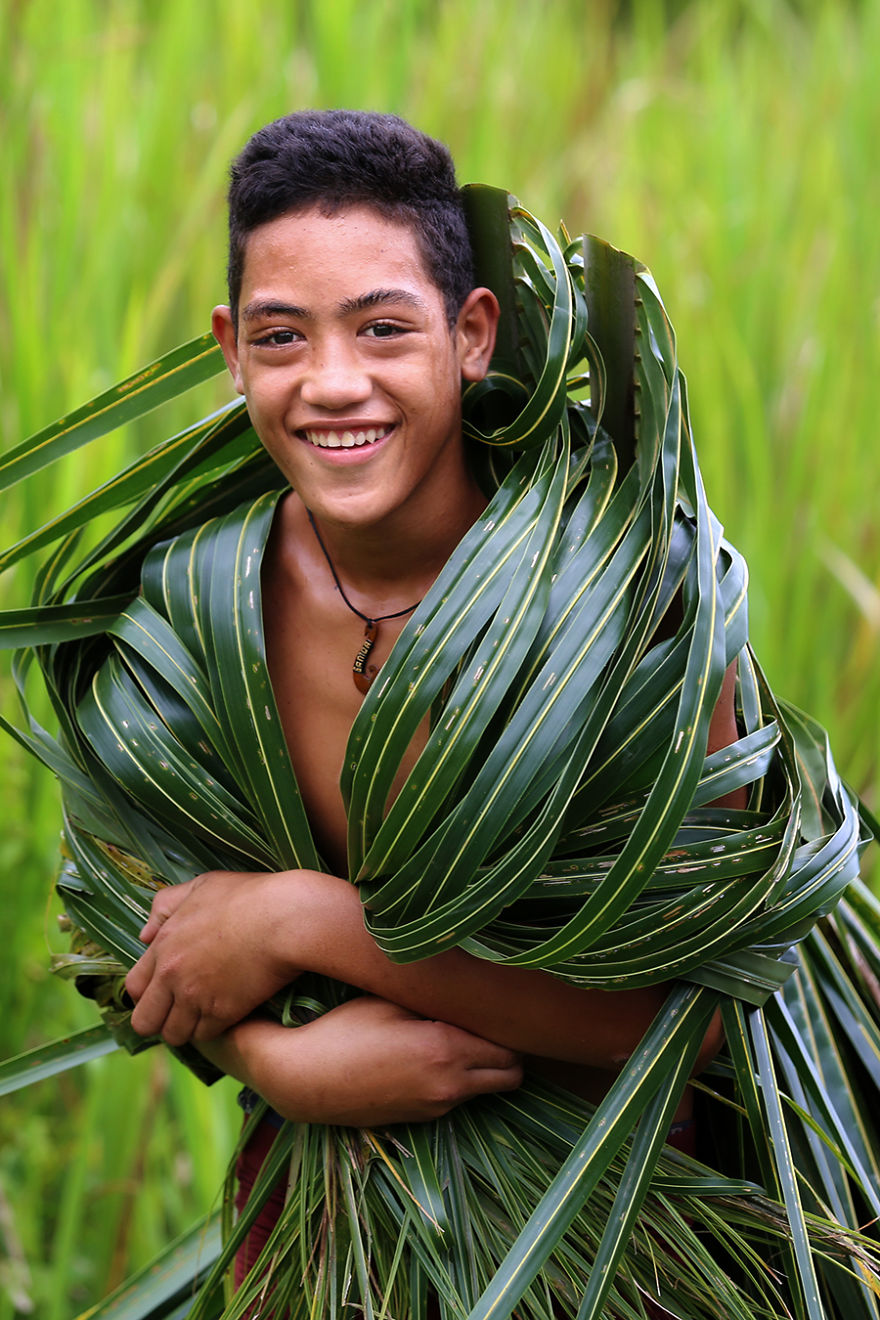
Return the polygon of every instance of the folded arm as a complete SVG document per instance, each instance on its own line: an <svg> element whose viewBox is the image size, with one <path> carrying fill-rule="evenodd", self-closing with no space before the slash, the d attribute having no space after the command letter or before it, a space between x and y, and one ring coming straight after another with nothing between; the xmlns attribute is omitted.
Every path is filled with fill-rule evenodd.
<svg viewBox="0 0 880 1320"><path fill-rule="evenodd" d="M311 871L298 870L278 873L211 873L157 895L144 936L150 947L128 977L127 986L136 1003L131 1025L144 1035L161 1034L170 1045L214 1039L306 969L345 982L428 1019L438 1019L517 1051L603 1068L615 1068L630 1054L665 998L664 987L614 992L577 988L545 972L493 964L454 948L416 963L400 965L389 960L365 929L359 893L347 880Z"/></svg>
<svg viewBox="0 0 880 1320"><path fill-rule="evenodd" d="M516 1089L522 1081L522 1066L516 1053L445 1023L423 1019L392 1003L369 995L348 1001L309 1024L291 1029L264 1018L252 1017L197 1048L221 1070L250 1086L283 1116L292 1120L358 1126L429 1120L478 1095Z"/></svg>
<svg viewBox="0 0 880 1320"><path fill-rule="evenodd" d="M277 1026L243 1021L258 1006L306 969L351 984L402 1015L391 1032L387 1009L345 1007L321 1019L323 1033L299 1028L297 1051L315 1063L335 1033L352 1043L350 1028L358 1012L366 1016L386 1044L405 1050L432 1035L411 1025L457 1029L456 1048L460 1053L459 1081L474 1085L469 1063L472 1041L613 1073L629 1057L662 1004L667 988L659 986L625 992L576 988L547 973L489 963L455 948L410 965L393 964L380 950L364 927L359 893L347 880L315 872L300 870L276 873L211 873L158 894L142 937L149 947L126 981L136 1005L131 1025L144 1035L160 1034L171 1045L194 1041L210 1056L206 1043L228 1034L213 1050L225 1053L224 1070L240 1076L249 1072L243 1042L262 1058L275 1058ZM708 751L714 751L737 739L733 700L735 668L730 666L712 722ZM708 1061L721 1045L720 1027L716 1022L706 1037L698 1067ZM724 801L733 806L743 806L741 789Z"/></svg>

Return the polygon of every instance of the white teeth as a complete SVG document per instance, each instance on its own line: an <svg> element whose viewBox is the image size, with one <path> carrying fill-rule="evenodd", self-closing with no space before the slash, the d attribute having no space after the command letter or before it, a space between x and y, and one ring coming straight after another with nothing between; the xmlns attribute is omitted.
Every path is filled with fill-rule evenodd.
<svg viewBox="0 0 880 1320"><path fill-rule="evenodd" d="M316 447L336 448L341 447L348 448L361 446L368 443L372 443L380 436L384 435L386 428L375 429L371 428L364 431L355 431L347 430L343 432L306 430L305 435L307 440Z"/></svg>

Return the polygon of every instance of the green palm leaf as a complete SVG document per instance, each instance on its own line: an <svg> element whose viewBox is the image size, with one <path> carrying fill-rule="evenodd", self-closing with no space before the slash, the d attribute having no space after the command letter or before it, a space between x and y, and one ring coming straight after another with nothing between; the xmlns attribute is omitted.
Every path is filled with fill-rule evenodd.
<svg viewBox="0 0 880 1320"><path fill-rule="evenodd" d="M675 982L661 1013L597 1111L532 1080L518 1095L477 1101L436 1124L379 1133L285 1125L243 1218L225 1213L224 1240L189 1317L220 1314L222 1278L277 1173L290 1166L292 1195L255 1274L222 1315L242 1317L268 1284L285 1315L425 1315L430 1291L445 1318L524 1316L645 1317L644 1299L656 1296L684 1318L877 1315L878 1248L856 1230L880 1205L874 1112L880 1076L880 911L856 880L867 829L815 723L774 698L748 645L745 566L710 511L701 483L671 326L648 272L597 240L559 240L501 192L473 188L466 199L480 269L501 297L503 334L491 376L464 394L465 424L490 500L405 628L353 725L341 783L349 815L349 865L377 943L401 962L457 943L479 957L551 970L575 983L610 988ZM8 729L62 780L68 852L58 886L78 936L58 971L93 989L115 1038L132 1046L121 979L141 950L137 936L155 888L217 865L241 868L321 867L287 751L266 667L258 575L281 486L238 405L187 429L6 553L8 564L53 543L29 608L0 618L22 700L24 728ZM21 447L12 457L11 481L218 368L218 354L197 340ZM728 1045L703 1086L724 1151L720 1173L664 1149L665 1135L714 1010L722 1005ZM736 659L739 738L707 757L708 728L726 667ZM315 978L267 1007L287 1022L334 1004L346 988ZM38 667L59 721L55 739L32 720L25 685ZM134 1316L184 1314L175 1288L126 1294ZM431 732L412 773L389 805L400 762L425 717ZM122 516L89 548L82 534L94 517L118 509ZM744 810L711 805L728 791L746 787Z"/></svg>
<svg viewBox="0 0 880 1320"><path fill-rule="evenodd" d="M0 489L6 489L95 439L139 417L223 370L222 354L210 334L206 334L173 350L66 417L46 428L6 453L0 463Z"/></svg>
<svg viewBox="0 0 880 1320"><path fill-rule="evenodd" d="M0 1063L0 1095L8 1094L115 1050L118 1046L104 1025L84 1029L71 1036L34 1049Z"/></svg>
<svg viewBox="0 0 880 1320"><path fill-rule="evenodd" d="M215 1217L201 1221L166 1248L159 1256L117 1289L101 1303L82 1313L76 1320L182 1320L191 1313L193 1291L208 1273L220 1250L219 1226ZM220 1315L216 1306L212 1315Z"/></svg>

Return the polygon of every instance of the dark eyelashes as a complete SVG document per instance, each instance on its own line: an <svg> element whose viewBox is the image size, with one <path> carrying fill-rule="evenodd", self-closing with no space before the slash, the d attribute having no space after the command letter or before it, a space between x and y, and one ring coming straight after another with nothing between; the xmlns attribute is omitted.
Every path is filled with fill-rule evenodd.
<svg viewBox="0 0 880 1320"><path fill-rule="evenodd" d="M292 329L277 329L253 338L252 342L256 347L279 348L289 347L302 341L304 337ZM410 328L391 321L372 322L363 328L359 333L369 338L379 340L391 340L412 333Z"/></svg>
<svg viewBox="0 0 880 1320"><path fill-rule="evenodd" d="M274 331L256 338L253 342L258 346L279 347L286 347L298 341L293 331ZM289 338L279 339L279 336L289 336Z"/></svg>

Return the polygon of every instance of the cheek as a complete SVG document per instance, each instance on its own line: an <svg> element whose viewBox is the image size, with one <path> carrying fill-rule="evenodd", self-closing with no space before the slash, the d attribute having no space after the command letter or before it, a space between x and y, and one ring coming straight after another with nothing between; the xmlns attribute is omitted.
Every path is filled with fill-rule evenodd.
<svg viewBox="0 0 880 1320"><path fill-rule="evenodd" d="M262 446L272 459L281 466L287 466L290 460L291 453L299 451L285 424L283 412L268 406L264 399L256 400L249 396L248 401L248 412L254 429Z"/></svg>
<svg viewBox="0 0 880 1320"><path fill-rule="evenodd" d="M256 426L259 423L275 429L284 424L287 408L288 395L279 382L261 380L256 382L248 381L245 392L249 412Z"/></svg>

